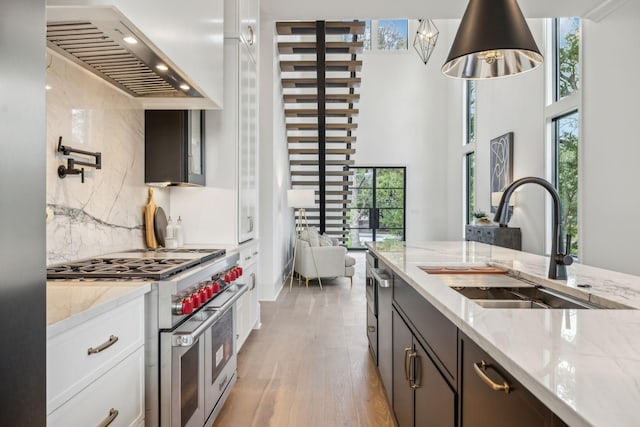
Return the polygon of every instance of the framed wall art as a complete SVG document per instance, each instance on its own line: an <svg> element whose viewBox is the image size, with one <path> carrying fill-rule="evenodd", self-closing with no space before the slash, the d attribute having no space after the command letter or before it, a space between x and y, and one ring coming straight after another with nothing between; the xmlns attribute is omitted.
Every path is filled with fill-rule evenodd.
<svg viewBox="0 0 640 427"><path fill-rule="evenodd" d="M490 185L491 207L491 213L496 211L498 202L495 201L497 194L503 192L505 188L513 182L513 131L490 140Z"/></svg>

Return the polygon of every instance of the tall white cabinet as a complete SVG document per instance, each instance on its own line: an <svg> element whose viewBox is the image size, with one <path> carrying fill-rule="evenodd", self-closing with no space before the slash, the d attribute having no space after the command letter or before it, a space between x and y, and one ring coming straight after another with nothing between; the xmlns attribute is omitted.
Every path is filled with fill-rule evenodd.
<svg viewBox="0 0 640 427"><path fill-rule="evenodd" d="M258 0L225 0L224 77L224 110L207 112L207 186L218 192L221 202L212 218L227 218L217 224L209 224L205 227L215 227L214 236L225 236L228 241L239 245L240 264L243 268L243 281L249 288L236 304L237 335L238 349L245 342L252 329L259 327L258 274L259 245L257 240L258 214L258 71L257 25L259 10Z"/></svg>
<svg viewBox="0 0 640 427"><path fill-rule="evenodd" d="M257 0L225 0L224 77L224 108L220 110L206 111L206 148L207 186L218 192L219 205L215 217L226 219L215 224L209 224L203 229L212 229L214 235L232 243L243 243L256 237L257 233L258 124L258 94L257 45L256 30L258 7ZM234 224L233 229L229 227L230 223Z"/></svg>

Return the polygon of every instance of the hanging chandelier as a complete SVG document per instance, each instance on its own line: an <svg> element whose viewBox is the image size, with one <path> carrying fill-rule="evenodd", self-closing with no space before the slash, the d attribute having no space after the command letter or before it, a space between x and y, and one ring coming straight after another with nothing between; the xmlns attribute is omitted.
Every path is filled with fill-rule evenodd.
<svg viewBox="0 0 640 427"><path fill-rule="evenodd" d="M414 47L424 64L426 65L432 53L435 48L439 33L439 30L431 19L419 19L419 24L413 44Z"/></svg>

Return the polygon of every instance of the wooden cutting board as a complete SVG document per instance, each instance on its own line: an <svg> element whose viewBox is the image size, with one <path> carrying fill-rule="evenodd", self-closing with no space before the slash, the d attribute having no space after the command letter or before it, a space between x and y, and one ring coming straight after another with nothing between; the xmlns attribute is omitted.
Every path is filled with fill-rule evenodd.
<svg viewBox="0 0 640 427"><path fill-rule="evenodd" d="M506 270L491 266L443 266L429 267L421 266L420 269L429 274L505 274L508 272Z"/></svg>
<svg viewBox="0 0 640 427"><path fill-rule="evenodd" d="M153 199L153 189L148 187L148 203L144 207L143 212L143 216L145 236L145 241L148 248L155 249L159 246L155 235L154 224L154 219L157 207Z"/></svg>

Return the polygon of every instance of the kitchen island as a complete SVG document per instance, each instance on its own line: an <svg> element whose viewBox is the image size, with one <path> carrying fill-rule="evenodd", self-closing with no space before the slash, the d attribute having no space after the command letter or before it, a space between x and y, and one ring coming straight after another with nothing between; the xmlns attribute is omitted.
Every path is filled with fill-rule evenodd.
<svg viewBox="0 0 640 427"><path fill-rule="evenodd" d="M640 310L640 281L639 277L578 264L569 267L567 282L546 279L548 258L475 242L430 242L406 244L402 242L379 242L368 245L371 252L392 271L394 276L406 283L458 329L460 336L468 337L564 422L572 426L634 426L640 422L637 406L640 402ZM609 309L506 309L484 308L454 290L438 276L425 273L420 267L443 265L474 265L487 264L508 269L513 275Z"/></svg>

